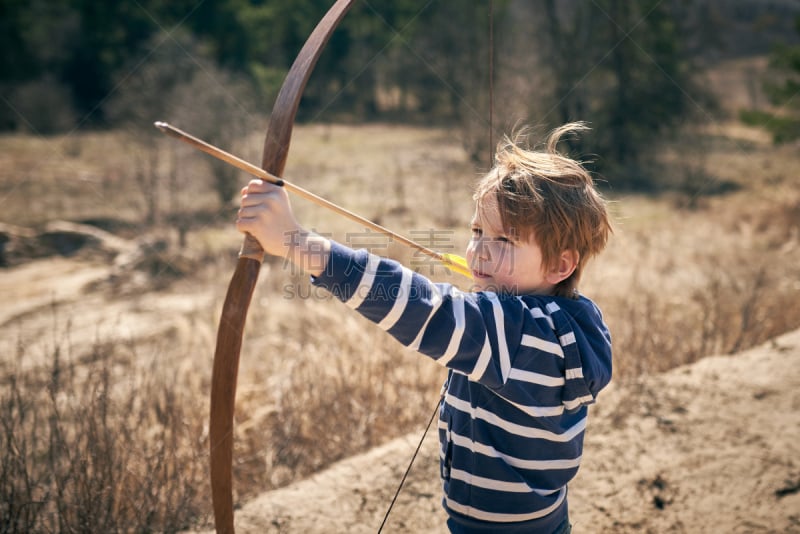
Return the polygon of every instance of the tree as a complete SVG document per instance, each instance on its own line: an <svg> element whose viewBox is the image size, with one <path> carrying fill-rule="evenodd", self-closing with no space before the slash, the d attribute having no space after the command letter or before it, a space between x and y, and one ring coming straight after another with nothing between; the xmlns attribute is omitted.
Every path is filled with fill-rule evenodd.
<svg viewBox="0 0 800 534"><path fill-rule="evenodd" d="M138 148L143 158L137 165L135 176L142 192L146 208L146 222L153 224L160 222L162 211L159 202L165 189L169 189L163 177L177 175L180 162L167 169L174 156L165 162L158 148L165 137L152 126L155 120L168 120L214 144L234 150L233 144L247 132L254 130L252 123L256 115L253 109L253 93L251 85L244 79L216 66L203 45L188 34L177 32L170 35L158 34L148 42L143 52L149 57L145 63L124 69L117 83L117 91L107 102L104 109L106 116L131 136L131 146ZM213 189L217 193L220 205L227 206L236 190L235 169L229 165L209 159ZM170 215L181 209L176 201L170 201ZM198 176L186 177L194 182L196 191L201 188ZM168 146L175 147L174 141L170 140Z"/></svg>
<svg viewBox="0 0 800 534"><path fill-rule="evenodd" d="M9 0L0 0L0 93L6 105L0 107L0 130L23 129L42 134L68 129L74 125L73 103L69 85L62 82L62 68L69 55L70 48L79 35L79 17L68 0L55 0L51 2L28 2Z"/></svg>
<svg viewBox="0 0 800 534"><path fill-rule="evenodd" d="M775 47L770 57L768 78L764 81L764 88L771 104L775 107L774 111L750 110L741 111L740 118L746 123L765 128L772 134L774 142L778 144L793 141L800 138L800 74L800 45L792 45L783 44ZM800 17L796 17L795 22L796 31L800 35Z"/></svg>
<svg viewBox="0 0 800 534"><path fill-rule="evenodd" d="M583 141L571 141L571 148L603 155L598 168L612 169L616 186L650 187L652 182L645 169L646 157L658 142L692 119L697 102L709 103L710 98L694 80L695 69L683 41L689 30L683 21L691 20L685 13L686 6L680 1L645 0L638 2L619 0L598 0L591 2L559 2L544 0L539 11L541 46L553 82L550 103L545 105L544 118L549 125L577 120L587 120L596 131Z"/></svg>

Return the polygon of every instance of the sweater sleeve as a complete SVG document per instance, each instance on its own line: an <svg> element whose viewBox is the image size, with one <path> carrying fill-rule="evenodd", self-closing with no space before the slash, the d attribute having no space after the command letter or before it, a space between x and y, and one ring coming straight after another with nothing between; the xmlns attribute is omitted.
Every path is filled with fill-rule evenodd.
<svg viewBox="0 0 800 534"><path fill-rule="evenodd" d="M391 260L370 254L363 250L353 250L332 241L330 258L325 270L320 276L311 278L316 286L325 288L348 306L376 324L404 345L464 374L471 375L484 366L491 353L491 345L474 295L462 292L449 284L437 284Z"/></svg>

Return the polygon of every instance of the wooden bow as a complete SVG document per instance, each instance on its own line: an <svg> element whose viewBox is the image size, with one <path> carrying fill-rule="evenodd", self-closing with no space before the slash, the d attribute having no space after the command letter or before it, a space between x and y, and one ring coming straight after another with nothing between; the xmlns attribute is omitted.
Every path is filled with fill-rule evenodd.
<svg viewBox="0 0 800 534"><path fill-rule="evenodd" d="M239 360L244 327L249 306L265 252L253 237L248 235L245 239L224 302L217 337L212 376L209 435L210 445L210 469L212 496L216 529L218 533L234 533L232 478L233 422ZM264 143L261 168L273 175L282 176L287 158L293 125L302 94L311 72L331 34L355 0L337 0L318 24L296 58L282 86L272 111Z"/></svg>

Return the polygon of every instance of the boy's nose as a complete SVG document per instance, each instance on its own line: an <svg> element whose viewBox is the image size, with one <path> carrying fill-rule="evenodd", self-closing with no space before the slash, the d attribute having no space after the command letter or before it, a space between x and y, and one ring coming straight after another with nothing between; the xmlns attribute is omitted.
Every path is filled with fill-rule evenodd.
<svg viewBox="0 0 800 534"><path fill-rule="evenodd" d="M489 247L482 237L476 244L476 255L478 259L485 261L491 261L491 255L489 251Z"/></svg>

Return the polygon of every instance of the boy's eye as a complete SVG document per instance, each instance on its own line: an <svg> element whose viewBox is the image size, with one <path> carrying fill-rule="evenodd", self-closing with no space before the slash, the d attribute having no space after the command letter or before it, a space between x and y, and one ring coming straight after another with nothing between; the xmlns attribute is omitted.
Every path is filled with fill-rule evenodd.
<svg viewBox="0 0 800 534"><path fill-rule="evenodd" d="M474 237L478 237L482 235L482 231L480 228L474 227L471 230L472 234Z"/></svg>

